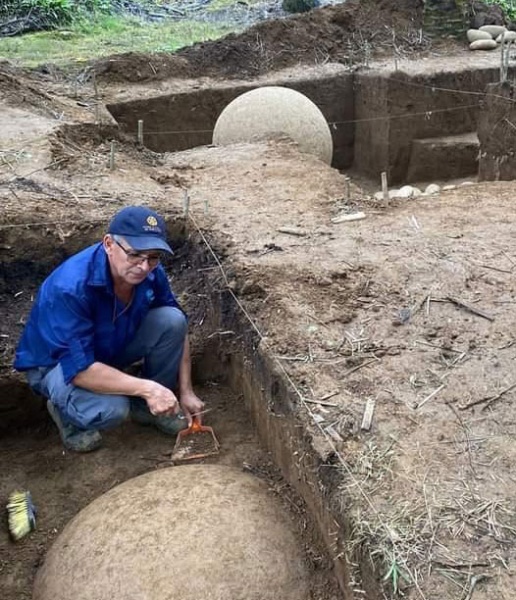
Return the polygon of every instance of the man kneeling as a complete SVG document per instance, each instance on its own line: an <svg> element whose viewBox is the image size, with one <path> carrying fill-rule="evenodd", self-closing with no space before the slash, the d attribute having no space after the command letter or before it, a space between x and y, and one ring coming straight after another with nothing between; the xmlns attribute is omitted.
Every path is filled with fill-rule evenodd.
<svg viewBox="0 0 516 600"><path fill-rule="evenodd" d="M186 318L174 297L160 259L163 252L173 253L166 240L165 222L157 213L144 206L125 207L114 216L103 240L69 258L50 274L40 288L18 346L14 366L17 370L24 371L33 390L46 398L49 412L58 428L65 448L86 453L101 445L100 430L117 426L129 416L137 422L154 425L166 433L174 435L191 423L192 415L203 410L203 403L194 393L191 380L191 367ZM142 360L142 377L130 376L123 369Z"/></svg>

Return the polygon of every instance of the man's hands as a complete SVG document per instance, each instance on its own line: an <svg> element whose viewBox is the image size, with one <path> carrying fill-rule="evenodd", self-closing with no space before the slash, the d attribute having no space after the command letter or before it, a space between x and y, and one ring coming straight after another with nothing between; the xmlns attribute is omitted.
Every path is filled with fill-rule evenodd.
<svg viewBox="0 0 516 600"><path fill-rule="evenodd" d="M178 413L179 409L179 404L177 398L173 392L164 386L152 380L147 380L142 396L146 400L150 413L156 416L172 416Z"/></svg>
<svg viewBox="0 0 516 600"><path fill-rule="evenodd" d="M84 388L97 393L108 394L116 394L140 397L145 400L150 411L154 416L176 415L181 408L191 426L192 416L202 411L205 404L197 397L192 388L190 376L189 352L185 352L179 378L180 384L180 405L177 397L171 390L157 382L149 379L142 379L125 373L115 368L96 361L87 369L79 373L73 380L74 385Z"/></svg>
<svg viewBox="0 0 516 600"><path fill-rule="evenodd" d="M151 414L158 416L172 416L177 414L181 409L188 421L189 427L192 422L192 415L199 413L203 410L204 404L197 396L192 389L181 392L180 404L175 394L172 391L160 384L151 380L147 380L142 395L146 401Z"/></svg>
<svg viewBox="0 0 516 600"><path fill-rule="evenodd" d="M190 390L181 392L180 397L180 405L183 412L188 421L188 425L190 426L192 422L192 415L199 413L203 410L204 406L204 402L199 399L192 389L188 389Z"/></svg>

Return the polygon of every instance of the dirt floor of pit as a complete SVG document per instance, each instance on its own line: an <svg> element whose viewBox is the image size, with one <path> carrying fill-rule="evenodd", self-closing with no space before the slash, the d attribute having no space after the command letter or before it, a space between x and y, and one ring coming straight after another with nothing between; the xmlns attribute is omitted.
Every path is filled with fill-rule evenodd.
<svg viewBox="0 0 516 600"><path fill-rule="evenodd" d="M30 489L38 509L38 523L36 531L19 543L11 543L3 533L0 537L0 585L2 600L24 600L32 597L32 582L49 546L69 520L98 496L124 481L153 469L171 466L170 455L174 440L151 428L128 423L121 428L104 434L104 446L98 451L88 455L78 455L64 451L53 424L48 420L39 427L15 432L3 438L0 449L0 462L7 467L0 476L0 498L4 499L14 488ZM212 383L198 390L200 394L209 404L211 411L205 418L205 422L213 426L221 444L221 454L204 461L240 468L268 482L272 494L278 497L285 508L285 513L299 533L299 539L306 551L307 567L311 576L312 587L310 597L314 600L336 600L338 596L328 560L310 537L310 526L303 504L282 479L267 453L259 446L241 398L236 397L225 387Z"/></svg>

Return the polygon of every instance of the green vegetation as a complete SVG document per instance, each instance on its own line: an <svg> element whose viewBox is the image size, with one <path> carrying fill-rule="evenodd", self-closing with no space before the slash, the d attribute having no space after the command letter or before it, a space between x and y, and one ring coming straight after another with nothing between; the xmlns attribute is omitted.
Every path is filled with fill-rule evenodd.
<svg viewBox="0 0 516 600"><path fill-rule="evenodd" d="M78 18L93 17L103 13L107 14L114 12L117 8L117 0L5 0L0 9L0 19L20 18L29 20L33 27L44 29L55 27L71 23Z"/></svg>
<svg viewBox="0 0 516 600"><path fill-rule="evenodd" d="M500 6L504 12L506 18L512 21L516 21L516 0L483 0L488 4L495 4Z"/></svg>
<svg viewBox="0 0 516 600"><path fill-rule="evenodd" d="M225 25L204 23L198 21L186 20L149 24L135 18L98 14L94 20L74 19L66 29L33 33L17 36L0 38L0 58L6 59L20 66L33 67L43 63L52 63L60 65L84 61L112 54L127 52L170 52L197 42L222 37L235 29Z"/></svg>

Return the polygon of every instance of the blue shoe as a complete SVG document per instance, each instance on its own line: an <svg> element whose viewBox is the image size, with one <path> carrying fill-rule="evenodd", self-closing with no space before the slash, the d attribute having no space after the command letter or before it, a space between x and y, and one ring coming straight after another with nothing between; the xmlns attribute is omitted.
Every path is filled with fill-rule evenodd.
<svg viewBox="0 0 516 600"><path fill-rule="evenodd" d="M70 424L64 424L58 410L49 399L47 401L47 409L58 429L63 444L68 450L85 453L98 449L101 445L102 439L100 433L95 430L82 430Z"/></svg>
<svg viewBox="0 0 516 600"><path fill-rule="evenodd" d="M130 412L131 418L134 422L144 425L151 425L163 432L169 435L176 435L182 430L186 429L188 426L188 422L182 413L172 416L156 416L151 414L144 401L131 399L131 411Z"/></svg>

